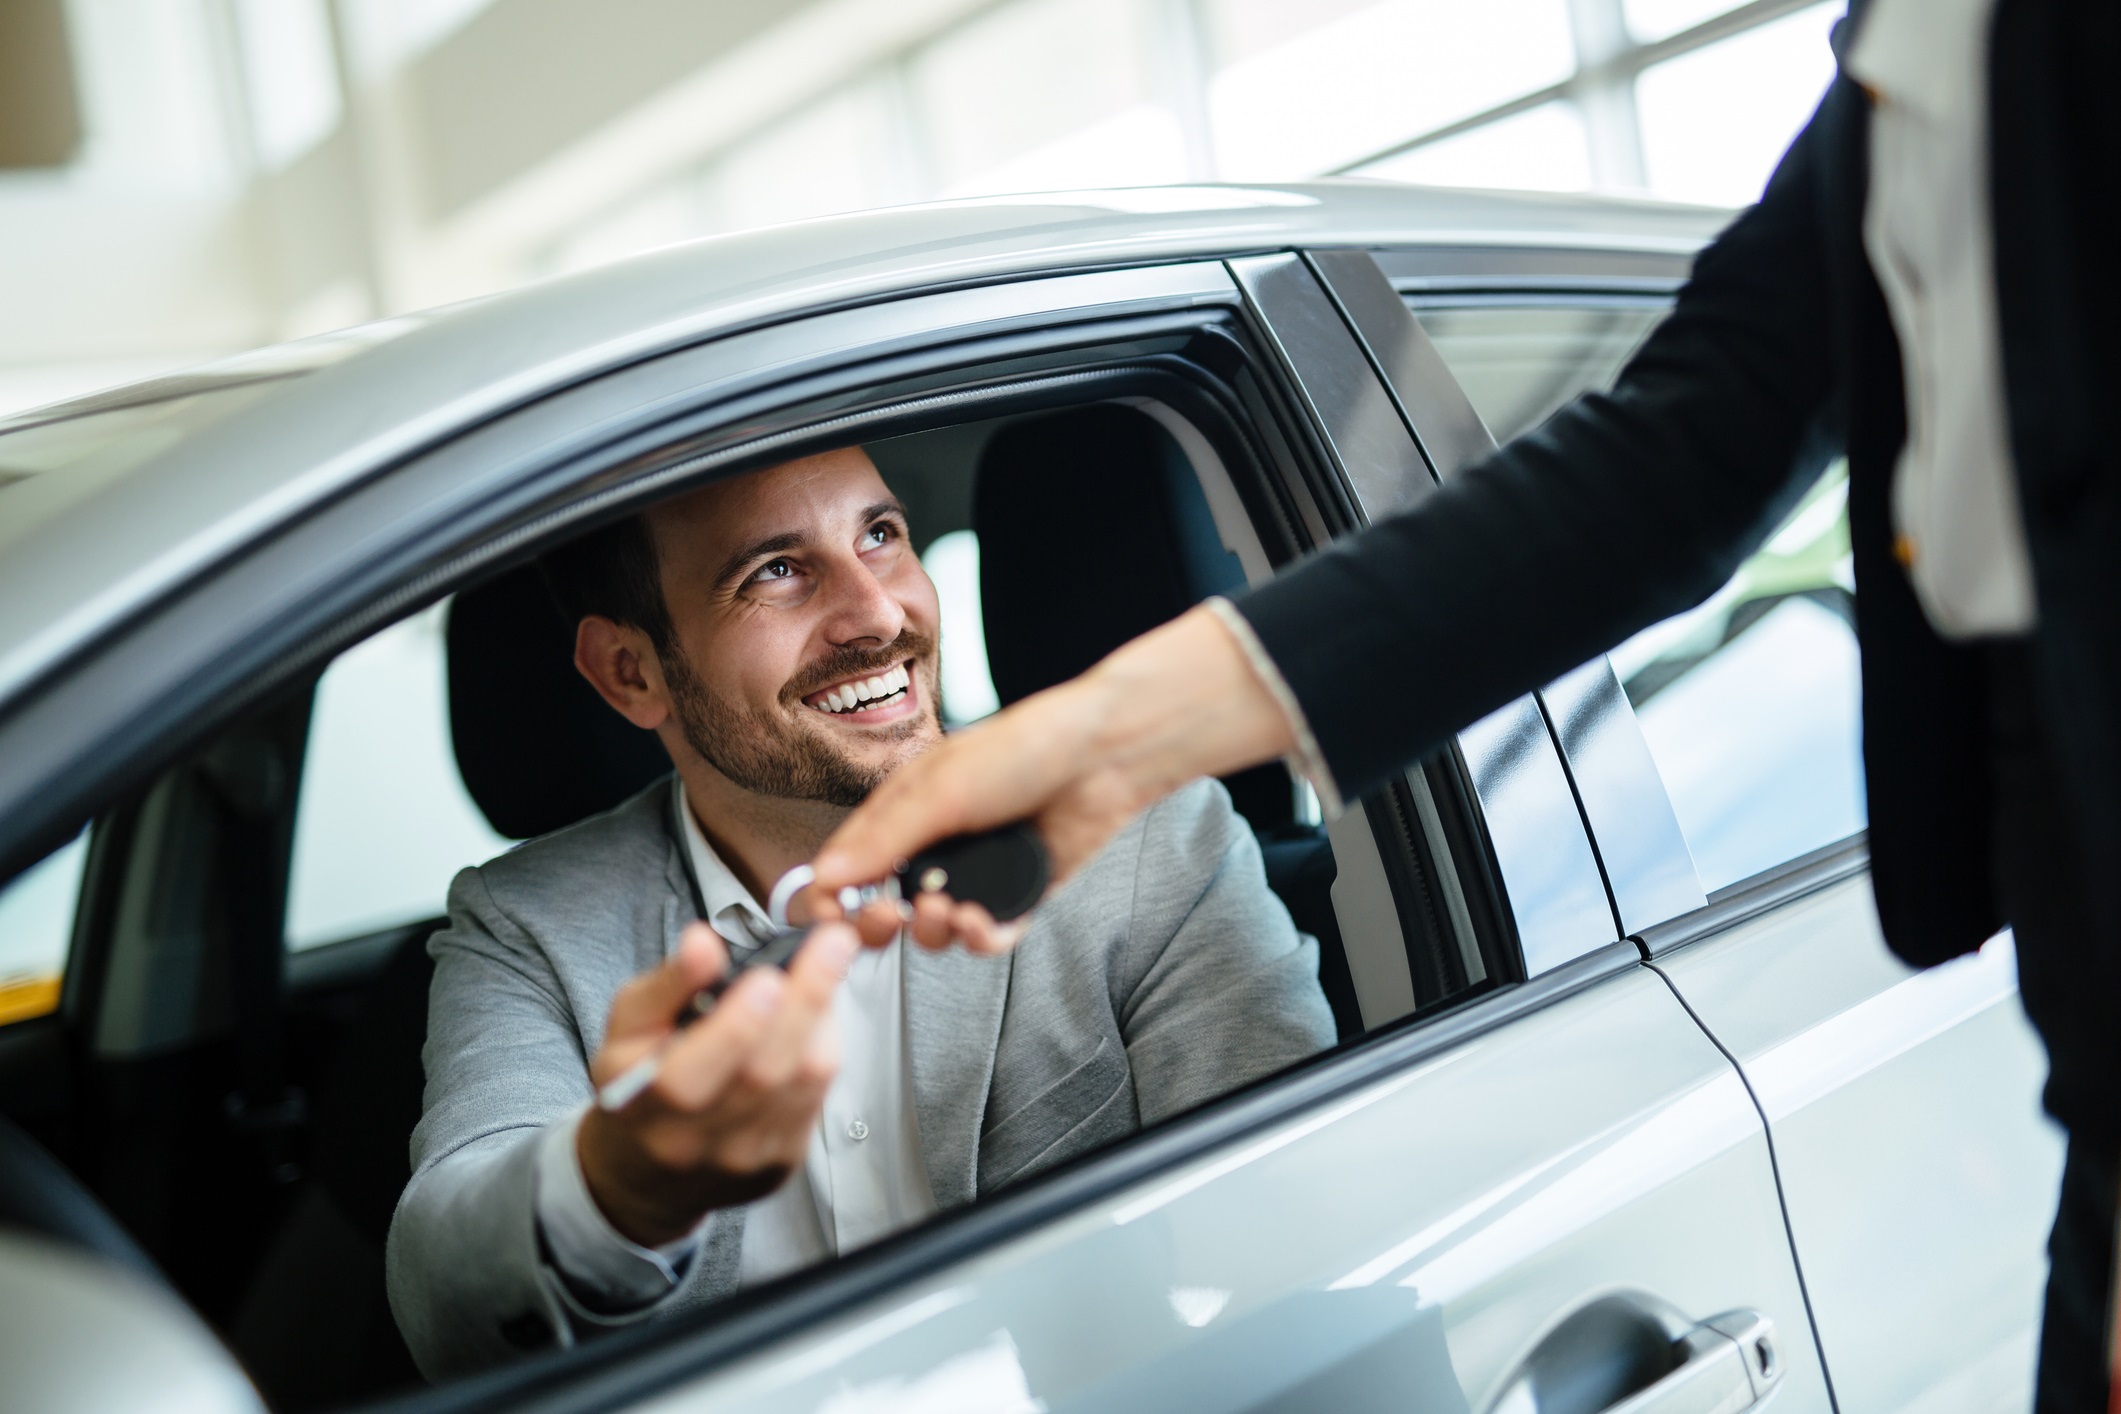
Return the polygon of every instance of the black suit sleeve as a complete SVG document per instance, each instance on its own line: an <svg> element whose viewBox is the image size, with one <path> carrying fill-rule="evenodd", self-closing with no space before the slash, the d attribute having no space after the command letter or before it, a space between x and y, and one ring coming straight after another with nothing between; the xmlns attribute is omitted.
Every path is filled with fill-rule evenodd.
<svg viewBox="0 0 2121 1414"><path fill-rule="evenodd" d="M1831 385L1831 308L1817 212L1819 154L1830 130L1817 114L1780 164L1763 197L1701 254L1673 312L1624 369L1611 395L1586 395L1410 511L1331 547L1236 602L1296 695L1343 796L1353 800L1478 717L1607 649L1637 629L1698 603L1723 584L1817 471L1798 476L1799 455L1814 442Z"/></svg>

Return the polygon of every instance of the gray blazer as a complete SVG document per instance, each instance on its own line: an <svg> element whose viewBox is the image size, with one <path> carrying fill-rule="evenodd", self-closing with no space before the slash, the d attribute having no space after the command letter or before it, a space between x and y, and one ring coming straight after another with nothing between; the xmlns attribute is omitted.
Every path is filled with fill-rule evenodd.
<svg viewBox="0 0 2121 1414"><path fill-rule="evenodd" d="M1317 950L1266 886L1256 842L1219 785L1203 781L1152 807L1039 911L1013 955L992 959L909 947L902 966L906 1039L923 1155L938 1206L946 1210L1210 1099L1331 1045L1334 1026L1317 982ZM424 1114L411 1140L413 1175L395 1213L386 1255L390 1303L414 1356L431 1378L495 1363L523 1349L577 1339L618 1321L584 1308L541 1254L534 1220L536 1135L591 1100L588 1070L617 987L666 957L694 912L667 779L609 813L532 842L456 877L449 895L450 926L434 937ZM656 1313L700 1307L735 1290L745 1212L736 1208L711 1215L698 1256Z"/></svg>

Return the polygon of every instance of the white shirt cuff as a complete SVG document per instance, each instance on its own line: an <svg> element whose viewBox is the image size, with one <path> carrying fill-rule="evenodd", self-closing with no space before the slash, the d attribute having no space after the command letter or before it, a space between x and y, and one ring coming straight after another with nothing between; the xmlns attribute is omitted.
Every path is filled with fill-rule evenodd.
<svg viewBox="0 0 2121 1414"><path fill-rule="evenodd" d="M1203 602L1233 636L1249 666L1280 709L1296 743L1295 751L1285 758L1290 769L1309 783L1319 800L1322 816L1329 821L1338 817L1345 809L1342 797L1296 697L1248 621L1226 598L1214 595Z"/></svg>
<svg viewBox="0 0 2121 1414"><path fill-rule="evenodd" d="M576 1295L592 1308L608 1313L646 1307L668 1295L682 1279L700 1243L700 1228L669 1244L653 1249L636 1244L617 1232L598 1207L581 1172L575 1141L584 1110L548 1127L539 1139L535 1207L536 1220L547 1252Z"/></svg>

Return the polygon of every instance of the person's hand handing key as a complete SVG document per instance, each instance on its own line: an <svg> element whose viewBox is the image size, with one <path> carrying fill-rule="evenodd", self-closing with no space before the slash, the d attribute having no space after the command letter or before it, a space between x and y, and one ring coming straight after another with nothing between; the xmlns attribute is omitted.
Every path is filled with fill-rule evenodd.
<svg viewBox="0 0 2121 1414"><path fill-rule="evenodd" d="M1208 609L1198 608L1119 649L1081 677L1026 698L898 768L828 839L813 863L821 895L876 880L935 841L1028 819L1045 843L1055 884L1075 873L1139 812L1190 779L1226 773L1286 754L1295 746L1287 718L1249 664L1231 631ZM913 901L911 935L927 948L958 941L975 952L998 953L1015 945L1025 923L997 923L986 910L949 899L947 889L918 894ZM882 946L900 926L898 912L871 905L857 919L865 943Z"/></svg>
<svg viewBox="0 0 2121 1414"><path fill-rule="evenodd" d="M749 1202L774 1190L804 1160L810 1136L840 1059L831 1001L859 942L853 927L829 922L814 928L786 971L760 966L741 975L705 1018L679 1032L676 1020L698 991L723 974L729 959L722 942L704 923L694 923L664 964L629 981L614 998L603 1044L591 1063L591 1080L600 1087L658 1048L666 1046L655 1082L620 1111L591 1107L578 1129L577 1154L589 1191L611 1224L626 1237L647 1247L667 1243L691 1230L711 1210Z"/></svg>

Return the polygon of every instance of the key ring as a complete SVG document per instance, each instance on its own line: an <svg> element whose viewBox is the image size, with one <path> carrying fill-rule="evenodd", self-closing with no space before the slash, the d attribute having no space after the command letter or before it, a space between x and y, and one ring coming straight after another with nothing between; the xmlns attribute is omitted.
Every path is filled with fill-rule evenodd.
<svg viewBox="0 0 2121 1414"><path fill-rule="evenodd" d="M787 929L795 926L789 920L787 910L795 895L815 881L815 872L811 865L805 863L793 867L778 880L770 894L767 907L769 921L778 928ZM881 898L895 900L902 896L897 876L889 876L880 885L848 886L839 892L838 901L843 911L850 918L864 906Z"/></svg>

